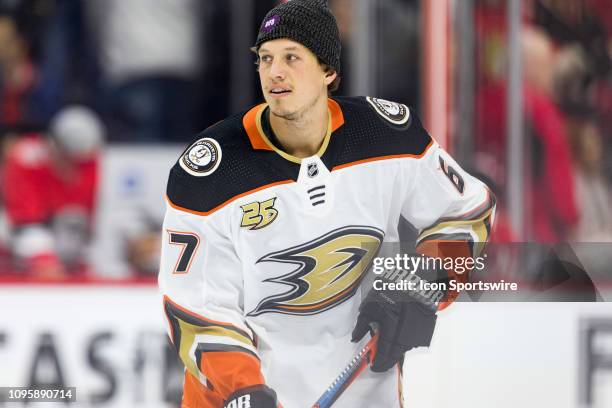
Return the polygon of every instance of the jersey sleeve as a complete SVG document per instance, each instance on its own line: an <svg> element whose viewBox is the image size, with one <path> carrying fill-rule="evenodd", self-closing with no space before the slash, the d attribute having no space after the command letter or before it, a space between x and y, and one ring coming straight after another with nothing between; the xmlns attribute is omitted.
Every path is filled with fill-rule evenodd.
<svg viewBox="0 0 612 408"><path fill-rule="evenodd" d="M238 389L264 383L253 333L245 322L243 312L243 292L242 265L229 236L229 221L221 214L201 215L178 207L168 200L163 230L161 265L159 275L159 284L163 297L164 309L168 324L169 337L186 368L183 402L191 406L220 406L227 397Z"/></svg>
<svg viewBox="0 0 612 408"><path fill-rule="evenodd" d="M402 205L402 215L417 228L419 232L416 244L417 252L433 257L446 258L470 257L475 259L481 253L489 238L495 210L495 197L483 183L466 172L434 141L433 144L423 156L417 160L408 194ZM450 279L465 281L469 275L465 272L449 271ZM458 294L448 294L447 300L441 308L446 307Z"/></svg>

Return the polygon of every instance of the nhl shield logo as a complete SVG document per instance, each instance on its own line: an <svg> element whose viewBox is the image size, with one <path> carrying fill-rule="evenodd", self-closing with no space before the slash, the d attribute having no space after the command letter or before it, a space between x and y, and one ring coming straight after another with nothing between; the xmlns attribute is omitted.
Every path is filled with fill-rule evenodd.
<svg viewBox="0 0 612 408"><path fill-rule="evenodd" d="M191 175L198 176L207 176L215 171L220 163L221 159L221 149L219 145L214 139L208 138L204 138L197 141L186 150L179 161L180 166Z"/></svg>
<svg viewBox="0 0 612 408"><path fill-rule="evenodd" d="M403 125L408 122L410 115L409 109L406 105L382 99L370 97L365 98L379 115L389 122L395 125Z"/></svg>
<svg viewBox="0 0 612 408"><path fill-rule="evenodd" d="M315 177L319 174L319 170L317 164L315 163L309 163L307 167L307 173L310 178L314 178Z"/></svg>

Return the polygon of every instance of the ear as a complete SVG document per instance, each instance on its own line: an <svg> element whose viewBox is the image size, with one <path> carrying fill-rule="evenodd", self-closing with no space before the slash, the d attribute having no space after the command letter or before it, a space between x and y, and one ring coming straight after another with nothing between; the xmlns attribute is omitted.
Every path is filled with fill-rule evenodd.
<svg viewBox="0 0 612 408"><path fill-rule="evenodd" d="M336 79L337 75L336 71L334 70L329 70L325 73L325 77L324 79L325 85L329 85L330 84Z"/></svg>

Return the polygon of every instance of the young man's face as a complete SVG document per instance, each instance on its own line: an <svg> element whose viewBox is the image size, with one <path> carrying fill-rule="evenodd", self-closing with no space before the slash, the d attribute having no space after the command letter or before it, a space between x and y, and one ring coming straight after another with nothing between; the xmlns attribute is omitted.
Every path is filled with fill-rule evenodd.
<svg viewBox="0 0 612 408"><path fill-rule="evenodd" d="M323 66L319 63L317 58L311 51L301 44L288 39L277 39L263 43L258 51L259 59L259 75L264 97L270 107L272 114L288 120L294 120L299 119L322 98L327 98L327 86L336 78L336 73L330 72L325 72Z"/></svg>

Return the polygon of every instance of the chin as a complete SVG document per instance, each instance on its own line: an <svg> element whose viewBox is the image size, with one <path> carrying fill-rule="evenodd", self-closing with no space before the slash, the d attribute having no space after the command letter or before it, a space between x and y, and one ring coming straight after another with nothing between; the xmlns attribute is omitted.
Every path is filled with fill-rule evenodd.
<svg viewBox="0 0 612 408"><path fill-rule="evenodd" d="M277 104L269 104L271 113L275 116L288 120L292 120L297 118L298 114L298 112L297 111L277 106L279 105Z"/></svg>

